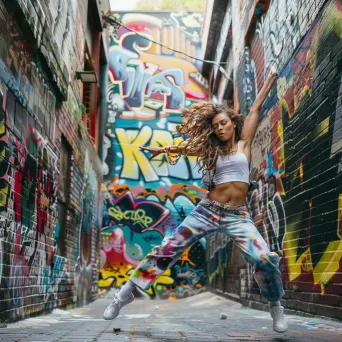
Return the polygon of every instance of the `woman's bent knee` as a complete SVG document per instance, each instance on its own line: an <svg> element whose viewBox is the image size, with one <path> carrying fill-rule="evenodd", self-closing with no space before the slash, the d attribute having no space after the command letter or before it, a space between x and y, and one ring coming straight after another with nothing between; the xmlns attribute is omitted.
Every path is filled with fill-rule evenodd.
<svg viewBox="0 0 342 342"><path fill-rule="evenodd" d="M262 254L257 257L249 258L249 262L254 266L255 271L261 270L267 272L278 272L279 270L279 262L280 258L278 254L274 252L268 252L270 253Z"/></svg>

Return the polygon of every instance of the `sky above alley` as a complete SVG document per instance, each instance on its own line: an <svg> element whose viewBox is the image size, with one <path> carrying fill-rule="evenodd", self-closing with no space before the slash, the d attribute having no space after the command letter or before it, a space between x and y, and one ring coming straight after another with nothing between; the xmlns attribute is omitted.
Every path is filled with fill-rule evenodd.
<svg viewBox="0 0 342 342"><path fill-rule="evenodd" d="M139 0L123 0L125 1L117 0L110 0L111 10L122 11L134 10L138 1Z"/></svg>

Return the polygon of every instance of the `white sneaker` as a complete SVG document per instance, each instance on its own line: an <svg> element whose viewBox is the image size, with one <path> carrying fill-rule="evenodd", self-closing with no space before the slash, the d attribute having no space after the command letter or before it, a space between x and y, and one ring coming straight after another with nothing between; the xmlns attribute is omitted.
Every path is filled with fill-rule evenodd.
<svg viewBox="0 0 342 342"><path fill-rule="evenodd" d="M282 306L273 306L270 308L270 312L272 319L273 317L273 329L275 332L282 333L287 331L288 327L288 326L285 320L284 313L284 307Z"/></svg>
<svg viewBox="0 0 342 342"><path fill-rule="evenodd" d="M133 294L127 298L123 300L120 300L116 293L111 303L106 309L103 315L103 318L106 320L111 320L116 318L119 314L121 308L126 305L130 303L134 300L134 298Z"/></svg>

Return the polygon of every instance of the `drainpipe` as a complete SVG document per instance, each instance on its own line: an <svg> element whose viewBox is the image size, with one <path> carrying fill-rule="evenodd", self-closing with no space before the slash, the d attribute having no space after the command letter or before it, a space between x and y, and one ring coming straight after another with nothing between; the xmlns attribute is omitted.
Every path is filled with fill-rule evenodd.
<svg viewBox="0 0 342 342"><path fill-rule="evenodd" d="M107 117L107 94L108 72L108 62L105 63L107 64L101 64L100 69L100 92L101 96L100 103L100 115L99 134L98 145L99 143L98 150L98 154L101 161L103 164L103 148L104 130L105 124Z"/></svg>

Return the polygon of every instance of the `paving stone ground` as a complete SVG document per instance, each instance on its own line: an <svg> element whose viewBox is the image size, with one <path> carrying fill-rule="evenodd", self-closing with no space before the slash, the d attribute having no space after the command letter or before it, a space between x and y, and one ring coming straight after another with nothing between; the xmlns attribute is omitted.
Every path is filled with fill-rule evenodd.
<svg viewBox="0 0 342 342"><path fill-rule="evenodd" d="M342 341L342 323L322 318L309 318L298 316L288 315L289 331L284 334L275 333L272 329L272 321L268 312L255 310L244 307L237 303L218 296L210 292L206 292L193 297L174 301L162 300L137 300L122 309L120 316L112 321L103 321L102 316L103 310L111 301L112 293L86 306L68 311L56 309L52 314L28 319L9 325L5 328L0 328L0 341L33 342L37 341L52 342L88 342L127 341L131 342L184 341L198 342L225 341L271 341L284 342L291 341L295 342L320 341ZM220 320L220 313L226 313L228 319Z"/></svg>

